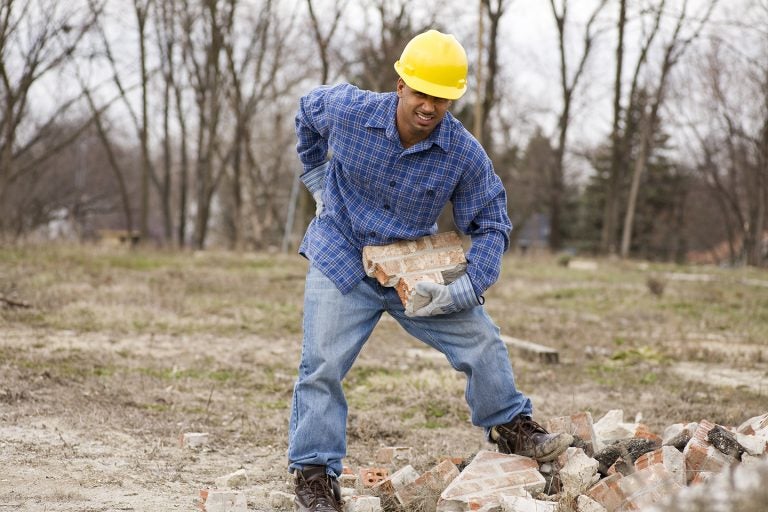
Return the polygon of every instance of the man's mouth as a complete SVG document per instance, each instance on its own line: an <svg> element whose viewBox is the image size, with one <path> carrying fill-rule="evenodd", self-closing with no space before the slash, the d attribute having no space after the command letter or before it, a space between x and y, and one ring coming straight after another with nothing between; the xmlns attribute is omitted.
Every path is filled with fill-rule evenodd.
<svg viewBox="0 0 768 512"><path fill-rule="evenodd" d="M421 113L416 111L416 115L418 119L424 122L430 122L434 119L434 115L430 115Z"/></svg>

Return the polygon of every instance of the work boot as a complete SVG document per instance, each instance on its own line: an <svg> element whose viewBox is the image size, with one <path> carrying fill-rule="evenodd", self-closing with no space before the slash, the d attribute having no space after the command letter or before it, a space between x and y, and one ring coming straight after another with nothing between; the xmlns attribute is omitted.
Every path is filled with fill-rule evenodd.
<svg viewBox="0 0 768 512"><path fill-rule="evenodd" d="M499 452L507 454L515 454L536 459L539 463L553 460L567 449L574 440L572 435L565 433L550 434L544 428L528 416L518 415L510 422L492 427L490 433L491 440L497 444Z"/></svg>
<svg viewBox="0 0 768 512"><path fill-rule="evenodd" d="M295 512L342 512L342 507L340 486L335 478L327 474L325 466L306 466L304 470L297 470L295 482Z"/></svg>

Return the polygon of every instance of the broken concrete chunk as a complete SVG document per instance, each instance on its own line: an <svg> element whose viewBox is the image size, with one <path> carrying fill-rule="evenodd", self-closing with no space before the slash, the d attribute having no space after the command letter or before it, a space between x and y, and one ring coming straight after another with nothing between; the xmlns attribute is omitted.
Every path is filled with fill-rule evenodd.
<svg viewBox="0 0 768 512"><path fill-rule="evenodd" d="M344 512L379 512L383 511L380 498L371 496L352 496L344 500Z"/></svg>
<svg viewBox="0 0 768 512"><path fill-rule="evenodd" d="M577 498L576 507L576 512L607 512L607 509L602 505L586 495L581 495Z"/></svg>
<svg viewBox="0 0 768 512"><path fill-rule="evenodd" d="M558 459L558 463L562 466L559 473L563 491L567 496L576 497L584 492L592 485L594 476L597 472L599 464L598 461L586 455L581 448L569 447Z"/></svg>
<svg viewBox="0 0 768 512"><path fill-rule="evenodd" d="M201 508L203 512L247 512L247 500L245 495L242 491L204 489L200 490Z"/></svg>
<svg viewBox="0 0 768 512"><path fill-rule="evenodd" d="M241 469L224 476L220 477L215 480L215 486L220 489L231 488L239 488L247 486L248 482L247 474L245 469Z"/></svg>
<svg viewBox="0 0 768 512"><path fill-rule="evenodd" d="M624 411L619 409L609 411L593 425L594 430L597 440L597 446L595 446L596 451L599 451L612 442L634 437L637 426L635 423L630 423L624 422Z"/></svg>
<svg viewBox="0 0 768 512"><path fill-rule="evenodd" d="M557 512L558 508L558 504L556 502L552 502L534 499L530 496L501 496L501 512Z"/></svg>

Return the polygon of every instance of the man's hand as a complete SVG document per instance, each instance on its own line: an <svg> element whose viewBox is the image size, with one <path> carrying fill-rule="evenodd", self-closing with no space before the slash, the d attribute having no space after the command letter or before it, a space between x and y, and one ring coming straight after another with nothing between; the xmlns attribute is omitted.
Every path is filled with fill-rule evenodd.
<svg viewBox="0 0 768 512"><path fill-rule="evenodd" d="M313 192L313 197L316 204L316 209L315 213L316 217L319 217L322 212L324 208L324 205L322 197L323 190L319 190L314 193Z"/></svg>
<svg viewBox="0 0 768 512"><path fill-rule="evenodd" d="M413 317L420 317L440 315L452 313L480 304L472 287L469 276L465 274L449 285L445 285L427 281L418 282L415 287L414 293L405 312L406 316Z"/></svg>

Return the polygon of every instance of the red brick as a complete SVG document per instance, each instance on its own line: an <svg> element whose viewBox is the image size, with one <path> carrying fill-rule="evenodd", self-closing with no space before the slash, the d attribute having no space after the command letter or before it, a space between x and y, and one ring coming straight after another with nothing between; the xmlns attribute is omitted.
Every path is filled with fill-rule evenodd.
<svg viewBox="0 0 768 512"><path fill-rule="evenodd" d="M464 510L471 510L490 505L499 503L502 494L514 494L526 491L533 493L542 491L545 485L544 477L538 472L538 463L532 459L515 455L509 455L482 450L451 484L444 490L439 501L438 510L452 510L456 508Z"/></svg>
<svg viewBox="0 0 768 512"><path fill-rule="evenodd" d="M458 468L452 463L448 461L443 461L428 471L419 476L415 481L405 486L396 493L398 499L401 504L406 507L426 492L436 495L440 494L459 474Z"/></svg>
<svg viewBox="0 0 768 512"><path fill-rule="evenodd" d="M738 427L737 432L743 434L752 435L759 431L768 429L768 413L758 416L749 419L744 422Z"/></svg>
<svg viewBox="0 0 768 512"><path fill-rule="evenodd" d="M621 479L617 484L626 498L622 506L624 510L643 509L682 489L681 485L676 482L672 474L666 470L662 464L654 464Z"/></svg>
<svg viewBox="0 0 768 512"><path fill-rule="evenodd" d="M595 501L599 503L606 508L608 512L613 512L619 508L624 500L624 495L617 483L624 477L620 474L616 473L601 480L590 488L586 494Z"/></svg>
<svg viewBox="0 0 768 512"><path fill-rule="evenodd" d="M646 439L655 442L657 446L661 446L662 442L662 438L657 434L651 431L647 425L643 424L638 424L635 432L634 437L639 438Z"/></svg>
<svg viewBox="0 0 768 512"><path fill-rule="evenodd" d="M359 473L359 481L362 486L369 488L388 478L389 472L387 468L377 467L371 467L367 468L360 468Z"/></svg>
<svg viewBox="0 0 768 512"><path fill-rule="evenodd" d="M446 232L410 241L402 241L384 246L365 246L362 255L364 268L367 275L374 277L384 286L396 287L402 302L406 307L413 287L420 279L444 284L443 273L448 272L452 277L462 274L466 267L466 260L459 236L454 232Z"/></svg>
<svg viewBox="0 0 768 512"><path fill-rule="evenodd" d="M407 307L409 300L410 299L416 284L421 281L428 281L443 284L442 275L438 272L433 273L429 273L405 276L399 278L395 287L403 305Z"/></svg>
<svg viewBox="0 0 768 512"><path fill-rule="evenodd" d="M546 428L551 432L556 433L568 433L577 437L584 442L584 450L587 455L592 456L595 452L595 435L591 413L585 411L576 413L570 416L565 416L550 418L547 422Z"/></svg>
<svg viewBox="0 0 768 512"><path fill-rule="evenodd" d="M672 474L676 482L683 486L687 484L685 459L682 453L672 446L664 446L656 450L642 455L636 460L634 465L636 470L642 470L654 464L663 464L669 473Z"/></svg>
<svg viewBox="0 0 768 512"><path fill-rule="evenodd" d="M419 478L418 472L410 465L406 465L385 479L375 484L372 488L373 491L381 495L395 495L395 493L407 485Z"/></svg>
<svg viewBox="0 0 768 512"><path fill-rule="evenodd" d="M716 425L706 420L702 420L684 450L687 478L687 482L691 483L699 472L718 472L737 461L735 458L722 453L709 443L707 435L709 431L713 429Z"/></svg>
<svg viewBox="0 0 768 512"><path fill-rule="evenodd" d="M410 462L410 460L413 456L413 451L411 447L393 446L383 447L378 450L376 454L376 462L382 464L392 464L400 462L406 464Z"/></svg>

